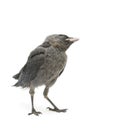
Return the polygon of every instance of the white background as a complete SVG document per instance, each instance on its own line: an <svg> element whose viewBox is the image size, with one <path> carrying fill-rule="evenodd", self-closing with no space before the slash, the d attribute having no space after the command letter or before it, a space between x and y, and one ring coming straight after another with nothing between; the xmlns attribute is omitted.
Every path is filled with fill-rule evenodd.
<svg viewBox="0 0 116 130"><path fill-rule="evenodd" d="M7 130L11 129L16 130L26 129L31 130L57 130L64 129L68 130L72 129L79 130L116 130L116 7L115 0L40 0L1 0L0 3L0 129ZM61 33L81 39L71 46L67 52L68 56L68 63L64 72L53 87L50 90L49 97L57 104L59 108L68 108L67 113L57 113L46 110L46 107L51 106L43 97L44 86L36 89L35 100L35 105L36 109L44 113L38 117L33 115L31 116L26 115L31 111L30 97L28 93L28 89L24 90L20 88L10 87L17 82L12 77L12 75L16 74L25 63L30 52L44 41L45 37L55 33Z"/></svg>

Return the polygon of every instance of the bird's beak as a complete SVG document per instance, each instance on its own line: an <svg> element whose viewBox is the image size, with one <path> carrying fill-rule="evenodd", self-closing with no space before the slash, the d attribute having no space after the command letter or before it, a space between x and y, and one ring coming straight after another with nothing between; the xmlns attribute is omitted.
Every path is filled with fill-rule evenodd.
<svg viewBox="0 0 116 130"><path fill-rule="evenodd" d="M78 38L74 38L70 37L66 39L66 41L73 42L75 42L79 40Z"/></svg>

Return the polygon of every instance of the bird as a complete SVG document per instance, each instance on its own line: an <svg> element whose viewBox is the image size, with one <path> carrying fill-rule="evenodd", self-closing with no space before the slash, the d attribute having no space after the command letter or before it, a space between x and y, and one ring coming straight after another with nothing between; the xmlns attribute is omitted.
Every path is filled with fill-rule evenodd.
<svg viewBox="0 0 116 130"><path fill-rule="evenodd" d="M50 36L46 37L43 43L35 48L29 55L26 63L22 68L17 74L12 77L17 80L18 80L13 86L25 88L29 88L29 92L31 99L31 112L27 114L29 115L33 115L32 114L39 116L37 115L42 114L41 112L37 111L36 110L34 106L34 98L35 88L44 85L45 87L43 94L45 98L53 107L53 108L48 107L49 110L57 112L65 112L68 110L66 109L59 109L51 100L48 96L48 94L50 87L54 85L54 84L58 78L62 73L63 72L67 62L67 56L66 52L69 47L75 42L79 40L80 39L76 38L70 37L64 34L54 34L52 35L48 35Z"/></svg>

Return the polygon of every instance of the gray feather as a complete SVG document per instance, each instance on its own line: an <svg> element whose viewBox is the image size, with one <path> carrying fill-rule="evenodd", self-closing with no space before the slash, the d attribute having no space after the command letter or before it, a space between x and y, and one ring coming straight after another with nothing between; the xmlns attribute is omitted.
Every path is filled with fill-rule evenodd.
<svg viewBox="0 0 116 130"><path fill-rule="evenodd" d="M37 48L33 51L32 51L25 66L23 67L21 71L18 75L14 76L15 77L19 79L18 82L13 86L20 86L25 87L29 86L32 80L34 80L35 76L36 77L39 70L43 63L44 63L45 51L43 48Z"/></svg>
<svg viewBox="0 0 116 130"><path fill-rule="evenodd" d="M13 76L14 79L18 79L20 75L20 73L17 74Z"/></svg>
<svg viewBox="0 0 116 130"><path fill-rule="evenodd" d="M71 39L66 36L67 35L51 35L46 38L44 43L36 48L36 49L31 52L28 58L27 62L24 67L23 67L19 73L14 76L12 76L16 79L18 79L18 81L15 85L15 86L30 87L30 85L34 87L41 86L41 85L52 86L60 75L61 75L65 67L67 59L67 56L65 52L73 42L69 40ZM68 38L68 42L66 39Z"/></svg>

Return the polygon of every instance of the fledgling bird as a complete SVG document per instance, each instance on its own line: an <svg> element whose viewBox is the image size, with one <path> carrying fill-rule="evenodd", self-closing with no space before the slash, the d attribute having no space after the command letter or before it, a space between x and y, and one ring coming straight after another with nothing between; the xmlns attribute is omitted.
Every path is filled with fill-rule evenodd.
<svg viewBox="0 0 116 130"><path fill-rule="evenodd" d="M31 101L32 109L31 113L29 113L29 115L33 114L38 115L42 113L37 111L36 111L34 107L34 91L36 87L40 86L45 85L45 89L43 93L44 97L49 101L54 108L52 108L48 107L49 110L59 112L66 112L67 109L59 109L48 97L48 93L49 89L56 81L63 71L65 67L67 60L66 50L70 47L71 44L79 40L79 39L66 36L68 35L59 34L55 34L47 37L43 43L32 51L29 56L27 61L23 68L21 69L19 73L13 76L13 78L17 79L18 81L14 86L18 87L21 86L24 88L27 87L29 88L29 92L31 97Z"/></svg>

